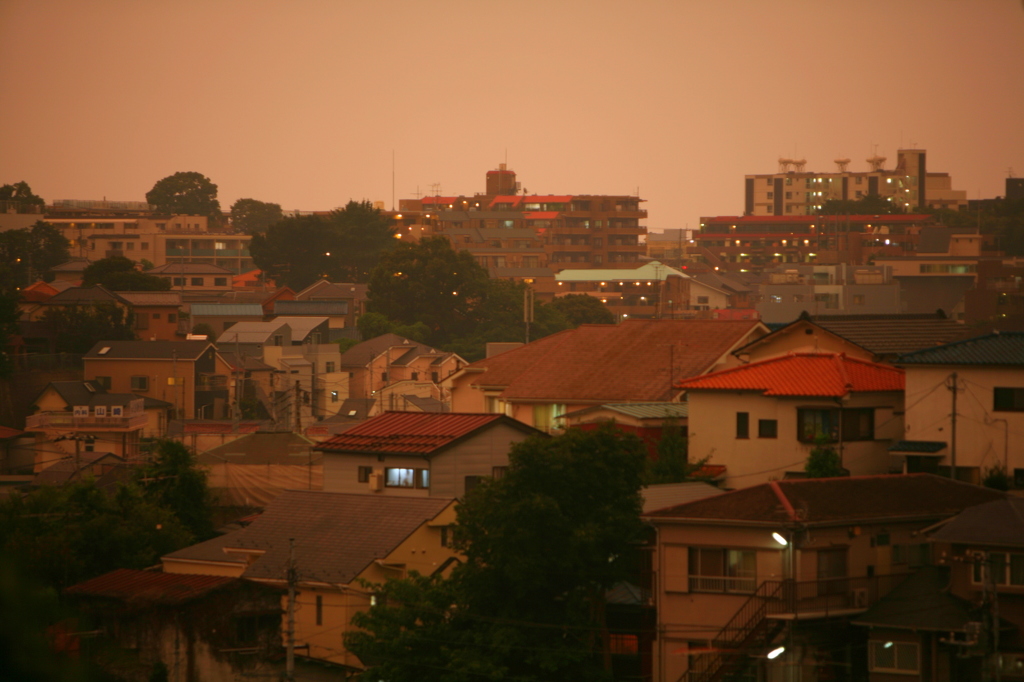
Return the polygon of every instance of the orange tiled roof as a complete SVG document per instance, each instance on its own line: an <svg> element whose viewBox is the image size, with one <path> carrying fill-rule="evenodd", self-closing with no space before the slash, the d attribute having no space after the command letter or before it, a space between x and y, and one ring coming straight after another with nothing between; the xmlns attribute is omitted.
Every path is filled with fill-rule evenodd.
<svg viewBox="0 0 1024 682"><path fill-rule="evenodd" d="M675 382L707 372L727 353L751 340L750 335L760 329L767 334L767 329L757 320L630 320L617 325L585 325L549 336L519 348L471 364L465 369L469 372L484 370L470 384L504 389L500 395L505 400L572 401L669 401L676 393Z"/></svg>
<svg viewBox="0 0 1024 682"><path fill-rule="evenodd" d="M839 397L852 392L903 391L905 383L903 370L889 366L848 357L844 354L828 353L791 353L785 355L681 381L676 386L686 390L741 390L762 392L765 396L806 396Z"/></svg>
<svg viewBox="0 0 1024 682"><path fill-rule="evenodd" d="M533 430L529 427L501 414L401 412L385 412L320 443L314 449L318 451L335 452L344 451L411 454L429 455L489 425L501 421Z"/></svg>

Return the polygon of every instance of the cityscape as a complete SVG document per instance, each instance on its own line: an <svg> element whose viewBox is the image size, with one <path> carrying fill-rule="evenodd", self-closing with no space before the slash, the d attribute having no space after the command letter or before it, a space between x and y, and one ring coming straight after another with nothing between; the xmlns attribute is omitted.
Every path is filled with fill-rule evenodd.
<svg viewBox="0 0 1024 682"><path fill-rule="evenodd" d="M0 679L81 682L378 681L851 682L1024 680L1024 186L1023 135L1024 6L1009 0L819 6L791 0L770 9L730 0L716 7L664 2L487 6L465 1L374 3L135 4L0 1L0 79L21 106L0 109L6 148L0 159ZM885 49L840 51L843 34Z"/></svg>

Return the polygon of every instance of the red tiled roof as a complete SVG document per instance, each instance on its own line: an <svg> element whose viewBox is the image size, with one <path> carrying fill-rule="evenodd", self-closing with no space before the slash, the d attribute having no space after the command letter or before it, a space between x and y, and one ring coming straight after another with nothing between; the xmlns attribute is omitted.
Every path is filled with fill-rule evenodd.
<svg viewBox="0 0 1024 682"><path fill-rule="evenodd" d="M767 333L767 329L757 320L629 320L617 325L585 325L548 336L521 347L468 365L465 372L485 370L468 382L472 385L503 388L502 399L571 402L661 401L671 399L676 393L674 386L677 381L707 372L727 353L751 340L750 335L758 330Z"/></svg>
<svg viewBox="0 0 1024 682"><path fill-rule="evenodd" d="M1005 493L929 474L906 474L774 481L644 514L653 518L687 519L696 522L708 520L781 524L796 521L809 524L900 517L925 518L929 517L944 518L958 513L965 508L1005 497Z"/></svg>
<svg viewBox="0 0 1024 682"><path fill-rule="evenodd" d="M807 396L840 397L852 392L903 391L905 383L903 370L889 366L848 357L844 354L828 353L791 353L785 355L681 381L676 386L686 390L727 390L758 391L767 396Z"/></svg>
<svg viewBox="0 0 1024 682"><path fill-rule="evenodd" d="M159 572L127 569L119 569L67 588L65 593L72 595L109 598L124 601L165 604L180 604L202 596L238 579L227 577L192 574L171 574Z"/></svg>
<svg viewBox="0 0 1024 682"><path fill-rule="evenodd" d="M481 429L498 422L503 422L520 425L526 430L531 427L500 414L398 412L386 412L318 444L313 450L329 452L349 451L395 453L429 455Z"/></svg>
<svg viewBox="0 0 1024 682"><path fill-rule="evenodd" d="M524 196L520 195L499 195L492 200L488 206L489 208L493 208L498 204L511 204L512 207L517 207L521 202Z"/></svg>

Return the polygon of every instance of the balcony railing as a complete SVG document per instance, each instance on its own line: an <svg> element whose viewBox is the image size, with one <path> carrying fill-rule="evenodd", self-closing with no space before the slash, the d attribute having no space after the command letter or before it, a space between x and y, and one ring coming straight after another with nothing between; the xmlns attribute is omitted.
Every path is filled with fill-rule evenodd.
<svg viewBox="0 0 1024 682"><path fill-rule="evenodd" d="M147 422L147 417L144 413L122 417L103 416L99 417L93 415L75 417L72 413L54 412L46 412L27 416L26 421L26 430L31 431L37 430L58 429L81 430L132 430L139 429L145 426Z"/></svg>

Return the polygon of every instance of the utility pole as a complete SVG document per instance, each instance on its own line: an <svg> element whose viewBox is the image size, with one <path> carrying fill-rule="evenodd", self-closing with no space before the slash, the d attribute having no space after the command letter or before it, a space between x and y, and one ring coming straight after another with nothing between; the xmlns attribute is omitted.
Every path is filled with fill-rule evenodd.
<svg viewBox="0 0 1024 682"><path fill-rule="evenodd" d="M287 615L286 664L285 679L289 682L294 681L294 653L295 643L294 639L295 627L295 614L296 576L294 550L294 538L289 538L289 559L287 573L288 595Z"/></svg>
<svg viewBox="0 0 1024 682"><path fill-rule="evenodd" d="M951 455L951 467L950 476L953 480L957 480L957 464L956 460L957 448L956 434L957 418L957 397L958 389L957 384L958 380L958 376L957 372L953 372L947 381L947 387L952 393L951 432L951 445L950 449Z"/></svg>
<svg viewBox="0 0 1024 682"><path fill-rule="evenodd" d="M523 312L525 327L525 341L528 345L530 341L530 324L534 319L534 291L528 284L524 290Z"/></svg>

